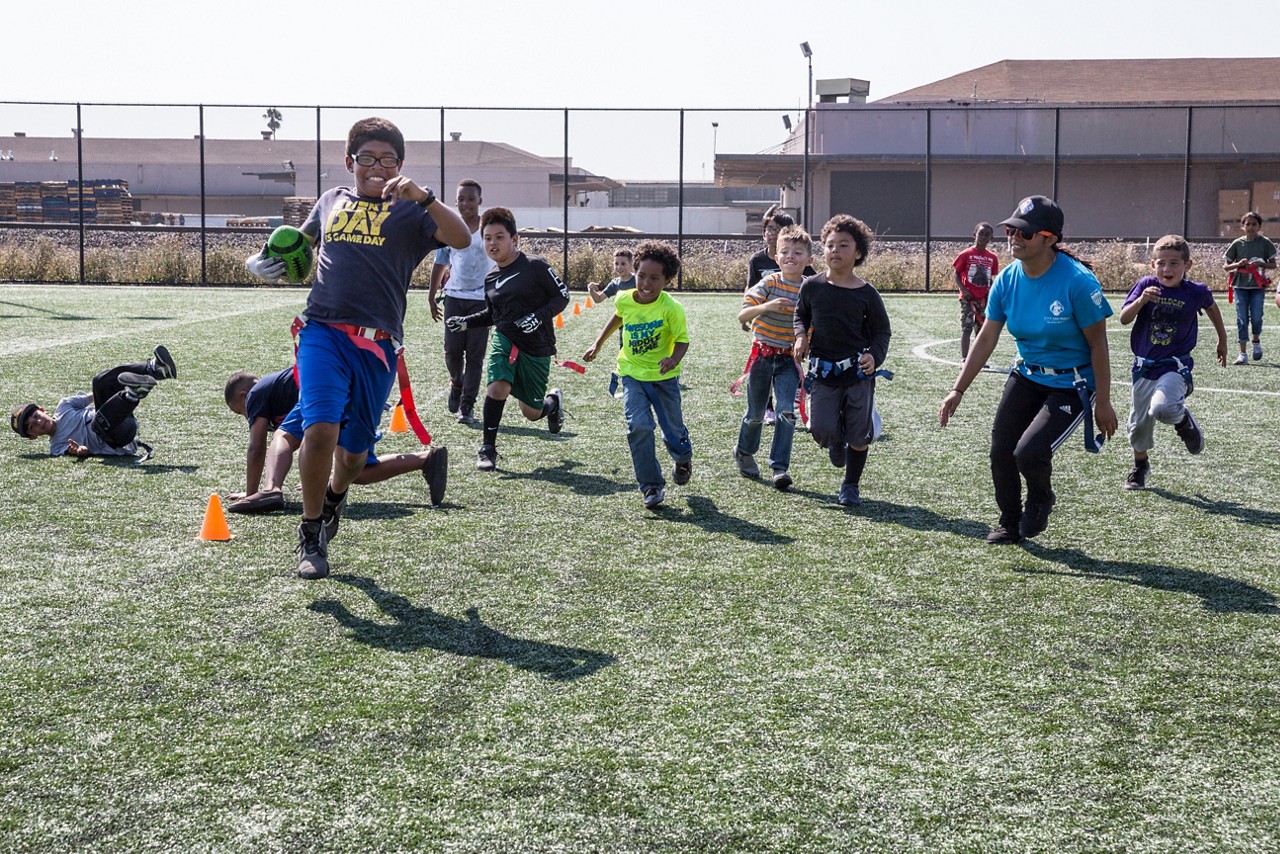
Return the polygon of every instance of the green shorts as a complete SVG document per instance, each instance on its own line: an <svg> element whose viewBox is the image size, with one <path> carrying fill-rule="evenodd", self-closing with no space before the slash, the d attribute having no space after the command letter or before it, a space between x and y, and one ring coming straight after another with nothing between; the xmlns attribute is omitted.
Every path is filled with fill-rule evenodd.
<svg viewBox="0 0 1280 854"><path fill-rule="evenodd" d="M533 356L519 351L513 363L510 358L513 343L501 333L495 330L491 342L488 361L486 384L501 381L509 383L512 387L511 395L528 405L536 407L541 405L546 393L549 378L551 357L547 356Z"/></svg>

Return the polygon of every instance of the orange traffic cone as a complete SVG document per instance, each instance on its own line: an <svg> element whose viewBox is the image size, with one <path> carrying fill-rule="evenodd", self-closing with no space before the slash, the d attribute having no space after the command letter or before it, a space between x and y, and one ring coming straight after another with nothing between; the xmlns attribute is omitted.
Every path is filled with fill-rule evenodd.
<svg viewBox="0 0 1280 854"><path fill-rule="evenodd" d="M402 405L398 403L394 409L389 428L389 432L398 433L409 431L409 426Z"/></svg>
<svg viewBox="0 0 1280 854"><path fill-rule="evenodd" d="M585 308L589 309L595 306L590 296L588 296L585 301Z"/></svg>
<svg viewBox="0 0 1280 854"><path fill-rule="evenodd" d="M562 314L558 313L556 316L554 323L555 328L559 329L564 327L565 325Z"/></svg>
<svg viewBox="0 0 1280 854"><path fill-rule="evenodd" d="M581 315L581 304L575 300L572 313L575 315Z"/></svg>
<svg viewBox="0 0 1280 854"><path fill-rule="evenodd" d="M197 539L208 541L227 541L232 538L219 496L215 493L211 495L208 501L205 517Z"/></svg>

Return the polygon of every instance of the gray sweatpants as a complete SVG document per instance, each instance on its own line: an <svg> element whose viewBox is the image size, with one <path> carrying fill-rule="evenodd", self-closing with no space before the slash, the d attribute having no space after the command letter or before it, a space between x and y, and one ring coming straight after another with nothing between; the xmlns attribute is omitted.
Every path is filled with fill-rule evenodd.
<svg viewBox="0 0 1280 854"><path fill-rule="evenodd" d="M1132 408L1129 420L1128 433L1129 442L1134 451L1145 452L1154 448L1154 428L1156 422L1172 425L1179 423L1185 415L1186 381L1179 372L1171 371L1153 380L1142 378L1134 379L1132 386Z"/></svg>

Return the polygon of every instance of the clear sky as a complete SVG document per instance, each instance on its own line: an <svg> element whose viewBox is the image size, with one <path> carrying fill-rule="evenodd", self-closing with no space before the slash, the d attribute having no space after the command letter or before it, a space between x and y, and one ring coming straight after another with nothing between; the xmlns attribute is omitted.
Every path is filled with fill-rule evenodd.
<svg viewBox="0 0 1280 854"><path fill-rule="evenodd" d="M375 112L390 116L412 137L438 139L439 112L396 111L395 107L564 108L628 108L626 113L570 113L570 149L575 165L616 178L674 178L679 169L679 114L630 111L685 108L685 178L711 178L713 151L757 152L783 140L782 113L795 114L807 100L808 66L798 43L812 47L814 78L856 77L871 80L871 101L1001 59L1275 56L1280 44L1260 19L1256 39L1226 39L1204 0L1166 0L1156 3L1092 0L1043 4L970 4L939 0L802 0L795 2L676 0L515 2L511 0L384 2L249 0L91 2L54 0L4 4L5 66L0 97L7 101L242 104L242 109L206 111L206 132L209 137L257 137L265 107L278 106L285 115L281 137L314 136L316 115L295 105L349 105L325 118L323 136L338 139L354 118ZM471 139L501 140L548 157L563 153L564 117L559 111L518 112L447 111L445 128ZM194 110L85 109L85 136L189 136L198 130ZM0 106L0 139L15 132L69 137L75 114L71 109Z"/></svg>

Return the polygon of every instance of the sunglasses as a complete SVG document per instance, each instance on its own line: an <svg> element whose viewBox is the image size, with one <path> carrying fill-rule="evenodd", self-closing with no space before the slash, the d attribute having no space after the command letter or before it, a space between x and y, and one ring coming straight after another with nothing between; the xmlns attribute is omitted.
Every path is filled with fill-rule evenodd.
<svg viewBox="0 0 1280 854"><path fill-rule="evenodd" d="M1036 234L1044 235L1048 237L1057 237L1054 233L1046 230L1036 231L1025 230L1011 225L1006 225L1004 228L1006 236L1018 235L1024 240L1031 240Z"/></svg>

